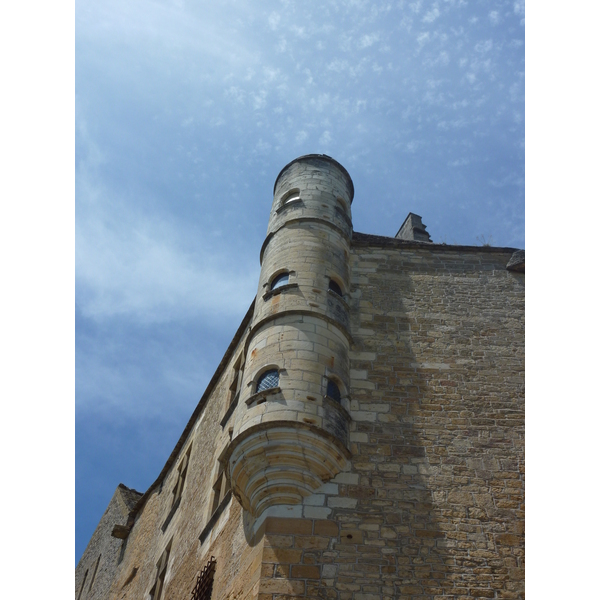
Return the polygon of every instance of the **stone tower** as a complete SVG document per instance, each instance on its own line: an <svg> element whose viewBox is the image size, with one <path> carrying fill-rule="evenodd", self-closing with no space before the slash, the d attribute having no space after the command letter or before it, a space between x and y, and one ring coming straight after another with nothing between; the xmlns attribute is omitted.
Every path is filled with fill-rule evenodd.
<svg viewBox="0 0 600 600"><path fill-rule="evenodd" d="M273 202L266 237L261 250L261 273L249 335L239 362L239 401L230 444L221 460L228 472L233 492L244 507L257 517L268 507L280 504L297 504L342 470L350 456L348 445L350 375L349 370L349 307L344 297L349 289L349 260L352 231L351 208L354 193L352 180L342 165L326 155L307 155L295 159L283 168L275 182Z"/></svg>

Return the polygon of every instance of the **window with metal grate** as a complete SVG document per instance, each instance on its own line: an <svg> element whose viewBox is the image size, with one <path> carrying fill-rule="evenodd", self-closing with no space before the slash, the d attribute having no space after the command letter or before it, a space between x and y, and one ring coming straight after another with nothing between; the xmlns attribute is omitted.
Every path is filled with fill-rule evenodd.
<svg viewBox="0 0 600 600"><path fill-rule="evenodd" d="M211 556L211 558L207 564L203 568L197 579L196 584L192 592L191 600L210 600L212 592L216 566L216 561L214 556Z"/></svg>
<svg viewBox="0 0 600 600"><path fill-rule="evenodd" d="M278 387L279 383L279 374L277 370L269 370L261 375L257 382L256 393L269 389L273 388Z"/></svg>

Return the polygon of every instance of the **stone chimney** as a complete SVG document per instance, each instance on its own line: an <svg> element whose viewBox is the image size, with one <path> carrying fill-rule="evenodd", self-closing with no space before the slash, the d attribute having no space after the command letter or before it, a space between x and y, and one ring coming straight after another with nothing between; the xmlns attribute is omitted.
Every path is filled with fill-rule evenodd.
<svg viewBox="0 0 600 600"><path fill-rule="evenodd" d="M395 237L398 239L414 241L431 242L430 234L426 230L426 226L422 222L422 217L413 213L409 213Z"/></svg>

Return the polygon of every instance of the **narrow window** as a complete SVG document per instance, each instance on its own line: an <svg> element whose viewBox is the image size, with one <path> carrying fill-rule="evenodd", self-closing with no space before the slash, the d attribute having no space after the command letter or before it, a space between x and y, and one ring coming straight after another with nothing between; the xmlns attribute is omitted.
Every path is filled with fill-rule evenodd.
<svg viewBox="0 0 600 600"><path fill-rule="evenodd" d="M279 374L277 370L269 370L264 373L258 378L256 389L256 393L269 389L273 388L278 387L279 383Z"/></svg>
<svg viewBox="0 0 600 600"><path fill-rule="evenodd" d="M229 407L234 402L241 388L242 379L243 375L243 353L238 359L234 365L233 370L233 375L231 383L229 388L230 392L228 404Z"/></svg>
<svg viewBox="0 0 600 600"><path fill-rule="evenodd" d="M282 273L274 278L271 283L271 290L274 290L284 285L288 284L289 280L289 273L285 272L287 273Z"/></svg>
<svg viewBox="0 0 600 600"><path fill-rule="evenodd" d="M343 296L342 291L340 287L334 280L330 279L328 289L341 296Z"/></svg>
<svg viewBox="0 0 600 600"><path fill-rule="evenodd" d="M210 561L204 567L197 578L196 584L192 592L191 600L210 600L212 593L216 564L215 558L211 557Z"/></svg>
<svg viewBox="0 0 600 600"><path fill-rule="evenodd" d="M341 400L341 394L339 388L335 382L329 379L327 383L326 396L338 402L342 401Z"/></svg>
<svg viewBox="0 0 600 600"><path fill-rule="evenodd" d="M172 507L175 508L180 502L185 482L189 460L191 453L191 444L185 455L180 463L178 467L178 478L175 486L173 490L173 498Z"/></svg>
<svg viewBox="0 0 600 600"><path fill-rule="evenodd" d="M300 196L299 189L293 189L286 193L282 198L281 204L284 205L290 203L294 201L300 200Z"/></svg>
<svg viewBox="0 0 600 600"><path fill-rule="evenodd" d="M150 596L151 600L160 600L163 595L164 586L168 563L171 546L171 542L169 544L163 553L157 565L157 572L155 584L150 592Z"/></svg>
<svg viewBox="0 0 600 600"><path fill-rule="evenodd" d="M217 477L213 486L213 497L211 511L211 517L218 508L225 497L227 493L230 489L230 486L228 481L223 470L220 469Z"/></svg>

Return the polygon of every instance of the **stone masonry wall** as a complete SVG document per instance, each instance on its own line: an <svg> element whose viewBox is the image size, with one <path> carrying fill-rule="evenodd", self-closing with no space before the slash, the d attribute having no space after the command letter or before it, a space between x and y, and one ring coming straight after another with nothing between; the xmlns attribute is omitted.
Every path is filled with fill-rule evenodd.
<svg viewBox="0 0 600 600"><path fill-rule="evenodd" d="M233 374L233 365L244 345L246 337L242 336L219 380L173 465L160 487L152 493L139 513L128 540L124 557L107 598L139 600L148 598L157 575L157 564L166 547L171 544L163 598L190 599L197 576L213 555L217 561L213 593L213 598L229 598L239 600L256 598L261 561L262 541L253 539L244 526L242 509L235 499L223 502L223 510L202 543L199 539L211 518L213 497L212 486L218 474L218 457L229 440L229 428L233 417L221 425L227 410L230 396L229 388ZM179 507L168 521L173 502L173 490L177 484L178 466L192 444L185 483Z"/></svg>
<svg viewBox="0 0 600 600"><path fill-rule="evenodd" d="M267 518L259 600L280 600L291 596L348 600L524 598L524 530L523 275L505 271L511 252L493 251L369 247L357 244L352 255L353 288L352 293L354 345L351 354L352 397L351 468L305 500L304 507L288 507L292 519Z"/></svg>
<svg viewBox="0 0 600 600"><path fill-rule="evenodd" d="M111 536L114 525L126 525L129 511L137 499L142 495L137 492L120 485L116 490L77 566L75 574L75 582L76 598L80 600L94 600L106 598L109 589L118 567L118 558L120 553L121 541Z"/></svg>
<svg viewBox="0 0 600 600"><path fill-rule="evenodd" d="M163 483L149 495L130 534L124 555L106 598L146 600L156 577L156 566L166 546L172 542L163 599L188 600L199 572L213 555L217 563L212 600L288 600L293 597L348 600L524 598L524 275L505 270L512 251L492 248L460 248L418 244L355 234L350 258L351 286L346 298L350 311L351 334L349 398L344 403L351 417L349 439L352 456L345 469L297 505L270 507L257 521L244 512L235 497L223 504L223 511L200 542L211 516L212 486L218 473L218 458L227 446L235 413L221 426L228 404L234 365L247 340L242 336ZM190 460L181 503L168 523L179 464L191 445Z"/></svg>

